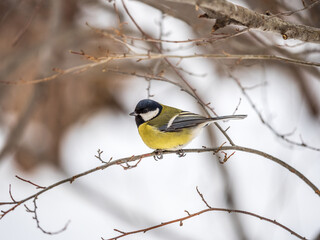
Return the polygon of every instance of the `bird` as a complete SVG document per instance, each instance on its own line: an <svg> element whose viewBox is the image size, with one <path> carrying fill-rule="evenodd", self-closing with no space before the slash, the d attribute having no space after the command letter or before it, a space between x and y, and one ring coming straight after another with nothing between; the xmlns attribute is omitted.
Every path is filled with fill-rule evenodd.
<svg viewBox="0 0 320 240"><path fill-rule="evenodd" d="M173 151L180 150L190 142L199 134L201 129L213 122L232 119L242 119L248 116L246 115L231 115L215 117L207 117L187 111L165 105L150 99L143 99L138 102L134 111L129 114L130 116L134 116L138 131L143 141L149 148L162 151Z"/></svg>

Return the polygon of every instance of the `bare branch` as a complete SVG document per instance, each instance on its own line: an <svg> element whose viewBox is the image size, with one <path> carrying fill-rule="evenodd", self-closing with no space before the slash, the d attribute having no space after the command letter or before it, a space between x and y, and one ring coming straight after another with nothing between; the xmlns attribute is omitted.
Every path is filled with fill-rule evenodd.
<svg viewBox="0 0 320 240"><path fill-rule="evenodd" d="M241 30L237 30L233 33L226 33L228 34L219 33L211 34L210 36L206 37L192 39L178 40L170 40L159 38L158 39L146 37L137 37L123 34L117 31L117 32L113 34L109 32L92 26L87 23L88 26L97 33L109 38L113 39L117 41L119 41L118 40L115 35L117 35L123 39L123 43L125 39L129 39L137 41L151 42L156 43L170 43L174 44L183 43L193 43L197 44L210 43L215 43L234 37L239 36L243 34L248 32L249 31L248 27Z"/></svg>
<svg viewBox="0 0 320 240"><path fill-rule="evenodd" d="M0 205L15 205L9 209L5 211L1 210L0 220L6 215L20 205L30 200L35 198L44 193L56 187L68 182L73 183L77 179L97 171L105 169L114 165L118 165L125 164L138 160L138 163L133 166L134 168L142 159L154 156L158 154L156 151L148 153L139 155L132 156L111 161L102 165L91 169L73 176L60 181L53 184L28 197L23 199L19 201L7 202L0 202ZM238 146L234 145L232 146L221 146L217 148L210 148L188 149L183 149L184 153L193 153L212 152L216 153L219 151L225 151L229 150L240 151L250 153L261 156L266 159L268 159L280 165L291 172L298 177L303 181L320 197L320 191L309 179L296 169L291 166L278 158L264 152L255 149ZM161 155L171 154L175 154L179 153L179 150L175 151L163 151Z"/></svg>
<svg viewBox="0 0 320 240"><path fill-rule="evenodd" d="M300 136L301 141L300 143L289 139L288 140L287 136L292 134L293 133L287 134L282 134L275 130L263 117L261 113L257 108L253 101L248 94L246 90L246 88L244 88L238 79L229 72L229 76L234 80L242 91L242 92L247 99L249 103L253 109L257 114L262 123L275 135L288 143L296 146L303 147L316 151L320 151L320 148L319 148L312 146L309 145L304 142Z"/></svg>
<svg viewBox="0 0 320 240"><path fill-rule="evenodd" d="M205 58L219 59L230 60L236 60L240 61L245 60L265 60L278 61L284 63L313 67L320 67L320 62L314 62L291 58L274 55L258 55L230 54L226 53L222 54L204 54L182 55L159 54L150 52L147 54L110 54L106 57L97 58L93 56L87 55L83 53L80 54L87 58L89 60L94 62L92 63L84 64L63 70L59 69L54 69L57 73L44 78L37 79L31 80L24 80L12 81L0 80L0 83L10 85L21 85L34 84L53 80L61 76L66 75L72 73L79 73L98 66L104 65L113 60L120 60L135 59L138 61L146 60L163 59L167 60L171 58L174 59L182 59ZM203 106L208 107L199 97L196 93L195 89L189 84L188 88L191 90L198 100ZM75 54L79 54L79 53L73 51L71 52ZM176 67L173 66L176 71L178 71ZM210 110L214 112L212 108Z"/></svg>
<svg viewBox="0 0 320 240"><path fill-rule="evenodd" d="M200 7L206 14L208 18L212 18L217 20L214 26L213 25L213 30L216 30L230 24L234 24L249 27L247 28L253 29L251 28L258 29L264 31L269 31L280 34L285 41L290 38L308 42L320 43L320 29L308 26L290 23L279 18L278 17L261 14L241 6L237 5L225 0L200 0L202 1L194 0L168 0L168 1L193 5Z"/></svg>
<svg viewBox="0 0 320 240"><path fill-rule="evenodd" d="M277 221L251 212L240 210L231 209L223 208L214 208L210 207L210 208L205 209L195 213L191 214L187 212L188 215L184 217L169 221L160 223L161 224L155 225L150 227L132 231L126 232L115 229L113 230L120 233L118 236L106 239L102 238L102 240L116 240L123 237L139 233L146 233L146 232L172 224L177 223L181 226L183 225L182 222L186 220L200 215L207 212L218 212L236 213L251 216L259 219L265 221L269 222L282 228L290 233L300 239L307 239L294 231L282 224Z"/></svg>

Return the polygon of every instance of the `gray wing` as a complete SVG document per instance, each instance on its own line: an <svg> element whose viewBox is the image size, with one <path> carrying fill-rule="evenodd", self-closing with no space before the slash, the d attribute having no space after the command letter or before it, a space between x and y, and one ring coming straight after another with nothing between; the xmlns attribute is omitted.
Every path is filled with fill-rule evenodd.
<svg viewBox="0 0 320 240"><path fill-rule="evenodd" d="M190 128L195 127L203 123L213 121L210 119L200 115L188 112L182 112L180 113L171 118L168 123L159 127L160 132L161 131L170 132L175 132L180 131L184 128Z"/></svg>
<svg viewBox="0 0 320 240"><path fill-rule="evenodd" d="M185 111L183 111L170 119L169 122L159 127L160 132L161 131L170 132L176 132L180 131L184 128L192 128L204 123L208 123L222 120L235 119L242 119L246 117L248 115L232 115L216 117L212 118L208 118L200 115Z"/></svg>

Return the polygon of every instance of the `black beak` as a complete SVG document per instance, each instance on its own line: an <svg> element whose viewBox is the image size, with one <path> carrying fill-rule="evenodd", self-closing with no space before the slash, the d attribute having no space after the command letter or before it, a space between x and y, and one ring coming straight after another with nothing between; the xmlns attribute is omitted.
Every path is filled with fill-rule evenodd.
<svg viewBox="0 0 320 240"><path fill-rule="evenodd" d="M128 115L132 116L136 116L139 115L135 112L132 112Z"/></svg>

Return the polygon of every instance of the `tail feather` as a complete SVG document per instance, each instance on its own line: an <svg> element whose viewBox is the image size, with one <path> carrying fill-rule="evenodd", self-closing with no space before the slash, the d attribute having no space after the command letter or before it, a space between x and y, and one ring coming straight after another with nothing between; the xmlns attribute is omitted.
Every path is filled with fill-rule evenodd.
<svg viewBox="0 0 320 240"><path fill-rule="evenodd" d="M243 119L247 117L247 115L225 115L227 116L222 116L210 118L212 122L213 121L227 120L230 119Z"/></svg>

